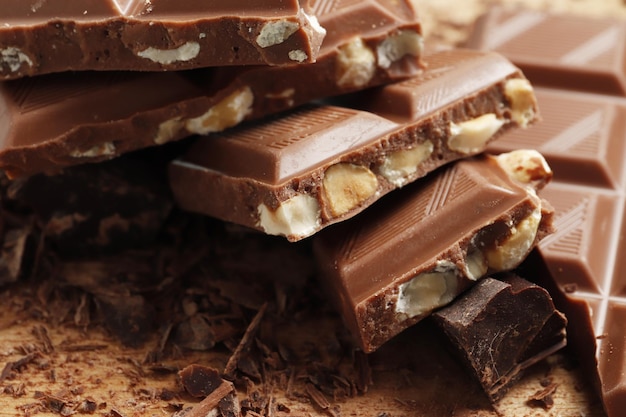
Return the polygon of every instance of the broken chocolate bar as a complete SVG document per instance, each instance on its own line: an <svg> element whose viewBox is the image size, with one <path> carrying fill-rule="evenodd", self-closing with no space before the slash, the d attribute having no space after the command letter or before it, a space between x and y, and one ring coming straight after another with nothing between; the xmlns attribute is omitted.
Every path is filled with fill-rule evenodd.
<svg viewBox="0 0 626 417"><path fill-rule="evenodd" d="M535 151L520 150L497 157L485 156L464 159L413 184L391 194L356 218L329 228L314 237L313 244L321 271L320 276L357 342L365 352L372 352L392 337L430 314L434 309L444 306L486 274L512 269L519 264L542 237L551 231L551 210L535 193L552 175L542 156Z"/></svg>
<svg viewBox="0 0 626 417"><path fill-rule="evenodd" d="M538 250L523 264L524 274L549 290L557 306L568 318L568 344L572 347L586 372L588 379L594 383L609 417L621 416L626 408L626 338L626 301L624 288L626 241L626 171L624 167L626 148L624 143L626 102L615 94L623 95L625 90L623 61L624 39L624 23L610 20L597 20L579 17L547 15L534 12L509 13L497 9L478 26L478 31L499 43L497 33L509 33L507 40L498 49L522 66L531 69L529 76L551 88L538 88L537 96L541 103L543 120L531 129L528 136L523 132L510 132L502 137L500 144L492 144L491 151L506 151L520 146L533 147L542 152L555 171L555 180L539 194L555 208L554 223L556 231L538 245ZM554 47L528 49L530 43L546 45L556 39ZM596 94L575 91L585 89Z"/></svg>
<svg viewBox="0 0 626 417"><path fill-rule="evenodd" d="M455 49L427 56L428 69L411 79L364 92L331 104L310 105L288 114L237 128L208 138L198 138L183 157L172 162L170 169L170 182L177 201L183 209L205 214L297 241L313 234L328 225L354 216L385 194L425 175L445 163L482 152L487 144L505 130L534 122L537 110L532 87L517 68L497 54Z"/></svg>
<svg viewBox="0 0 626 417"><path fill-rule="evenodd" d="M3 0L0 22L0 77L7 79L70 70L175 70L221 65L266 64L289 64L301 62L314 62L326 30L318 24L314 8L310 9L306 0L291 0L235 1L215 3L192 1L153 0L149 1L123 0L105 0L77 1L57 0L41 1Z"/></svg>
<svg viewBox="0 0 626 417"><path fill-rule="evenodd" d="M519 10L501 7L494 7L476 22L474 29L466 45L472 48L497 51L506 56L522 69L533 85L541 85L573 90L577 90L624 96L626 92L626 76L623 56L626 49L626 23L620 20L605 18L592 19L585 16L562 14L552 14L528 10Z"/></svg>
<svg viewBox="0 0 626 417"><path fill-rule="evenodd" d="M408 0L363 1L339 0L319 9L320 21L330 30L316 63L277 67L265 66L241 66L155 73L103 72L65 73L15 80L0 84L0 167L13 177L57 170L62 167L110 159L136 149L162 144L194 134L208 134L233 126L246 119L253 119L294 107L312 100L366 88L415 75L420 70L418 60L422 47L419 21Z"/></svg>
<svg viewBox="0 0 626 417"><path fill-rule="evenodd" d="M549 293L544 289L511 273L506 273L496 278L488 277L475 284L472 288L449 305L433 313L433 319L446 334L465 365L480 383L490 400L495 402L499 400L523 374L524 370L557 351L566 345L566 317L556 309Z"/></svg>

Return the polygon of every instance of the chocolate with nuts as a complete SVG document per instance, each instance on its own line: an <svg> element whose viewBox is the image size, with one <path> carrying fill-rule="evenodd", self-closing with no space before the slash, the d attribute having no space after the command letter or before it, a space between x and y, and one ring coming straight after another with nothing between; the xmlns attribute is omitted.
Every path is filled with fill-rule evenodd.
<svg viewBox="0 0 626 417"><path fill-rule="evenodd" d="M173 161L170 167L170 182L178 203L184 209L209 215L296 241L311 235L328 225L354 216L388 192L412 182L448 162L479 153L502 132L513 127L525 126L535 120L537 109L532 87L517 68L497 54L460 50L441 52L427 57L428 68L416 77L359 94L332 104L311 105L285 115L238 128L207 138L198 138L182 158Z"/></svg>
<svg viewBox="0 0 626 417"><path fill-rule="evenodd" d="M136 149L159 145L195 134L207 134L223 130L247 119L254 119L294 107L312 100L366 88L415 75L420 69L418 59L421 54L422 40L419 20L409 1L363 1L337 0L329 7L320 7L319 20L329 30L316 63L276 67L268 66L239 66L153 73L91 72L54 74L0 83L0 167L13 177L58 170L63 167L106 160Z"/></svg>
<svg viewBox="0 0 626 417"><path fill-rule="evenodd" d="M50 0L37 2L17 0L1 0L0 7L3 11L0 20L0 78L7 79L70 70L176 70L221 65L266 64L290 64L304 62L314 62L326 31L318 23L313 9L304 0L245 0L222 2L159 0L92 0L86 1Z"/></svg>
<svg viewBox="0 0 626 417"><path fill-rule="evenodd" d="M391 194L356 218L327 229L314 237L313 244L321 270L320 278L327 287L356 342L366 352L372 352L392 337L427 316L435 309L447 304L485 275L514 268L522 261L541 238L551 231L551 208L537 196L536 191L551 178L551 172L542 156L535 151L520 150L496 157L484 156L464 159L419 181Z"/></svg>

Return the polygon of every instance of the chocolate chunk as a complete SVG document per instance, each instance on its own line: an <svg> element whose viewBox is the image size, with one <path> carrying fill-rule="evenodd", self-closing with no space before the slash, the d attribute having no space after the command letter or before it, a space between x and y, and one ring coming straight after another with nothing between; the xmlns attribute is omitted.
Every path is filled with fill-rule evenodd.
<svg viewBox="0 0 626 417"><path fill-rule="evenodd" d="M8 187L8 198L33 211L47 241L59 254L70 256L119 251L126 248L138 247L154 240L171 210L173 201L169 191L163 180L163 172L159 166L137 156L130 158L122 158L101 164L75 167L55 176L37 175L16 180Z"/></svg>
<svg viewBox="0 0 626 417"><path fill-rule="evenodd" d="M171 163L170 182L177 201L182 208L212 216L296 241L311 235L328 225L354 216L386 193L427 174L445 163L478 153L503 130L532 123L536 116L536 104L531 86L518 69L498 55L464 50L444 51L427 57L428 68L414 78L342 99L340 103L312 105L282 116L241 127L207 138L198 138L183 157Z"/></svg>
<svg viewBox="0 0 626 417"><path fill-rule="evenodd" d="M527 174L541 170L547 182L551 174L541 155L533 151L519 151L497 157L487 156L464 159L392 194L357 217L322 232L313 239L314 248L321 270L320 277L357 342L365 352L373 351L393 336L427 316L435 309L447 304L484 275L516 267L543 236L551 231L551 209L543 204L534 191L543 183L532 181Z"/></svg>
<svg viewBox="0 0 626 417"><path fill-rule="evenodd" d="M524 370L565 346L566 342L566 317L556 310L550 296L546 290L519 277L512 274L505 274L497 279L489 277L482 280L452 303L432 314L434 320L447 335L462 361L479 382L492 402L498 401L523 374Z"/></svg>
<svg viewBox="0 0 626 417"><path fill-rule="evenodd" d="M305 1L293 0L234 1L219 4L196 1L153 0L148 2L132 0L95 0L78 2L62 0L35 2L16 0L4 0L0 27L0 76L5 79L70 70L177 70L219 65L266 64L291 64L301 62L314 62L325 34L324 28L320 27L315 16L316 9L311 10Z"/></svg>
<svg viewBox="0 0 626 417"><path fill-rule="evenodd" d="M241 66L152 73L108 72L85 72L56 74L0 83L0 124L5 126L0 131L0 167L13 177L57 170L62 167L109 159L132 150L161 144L191 135L215 132L237 124L246 119L254 119L314 100L405 78L419 71L418 58L421 54L422 40L419 20L409 0L362 1L338 0L331 4L318 2L320 22L330 30L316 63L276 67L266 66Z"/></svg>
<svg viewBox="0 0 626 417"><path fill-rule="evenodd" d="M626 49L626 23L620 20L607 18L591 19L581 15L551 14L536 11L522 10L500 7L494 7L477 22L466 46L478 49L495 50L505 55L521 68L533 84L565 89L594 92L622 96L626 95L626 77L623 56Z"/></svg>
<svg viewBox="0 0 626 417"><path fill-rule="evenodd" d="M544 153L555 172L555 180L539 193L555 208L554 221L555 233L545 239L523 265L523 274L550 291L556 305L568 318L568 341L588 378L595 386L609 417L621 416L626 408L626 345L625 341L626 305L624 278L626 267L623 255L626 251L626 185L624 131L625 101L614 95L625 95L623 55L625 23L611 20L527 12L517 13L498 9L485 16L477 28L475 45L486 45L479 40L492 39L496 48L526 70L530 80L550 88L537 89L544 119L526 134L522 132L510 132L491 150L504 151L519 146L532 146ZM529 48L540 43L542 48Z"/></svg>
<svg viewBox="0 0 626 417"><path fill-rule="evenodd" d="M215 369L196 364L192 364L187 366L178 373L184 388L191 396L203 398L207 396L220 386L222 382L219 371Z"/></svg>

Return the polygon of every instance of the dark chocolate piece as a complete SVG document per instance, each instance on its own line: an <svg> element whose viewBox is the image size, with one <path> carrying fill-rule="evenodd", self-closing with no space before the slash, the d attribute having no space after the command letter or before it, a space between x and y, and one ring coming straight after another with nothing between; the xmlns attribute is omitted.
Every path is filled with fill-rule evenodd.
<svg viewBox="0 0 626 417"><path fill-rule="evenodd" d="M489 12L477 21L466 46L478 49L498 51L510 59L523 70L525 74L533 84L573 90L586 91L623 96L626 95L626 69L624 59L626 48L626 23L621 20L606 18L593 19L585 16L562 14L552 14L536 11L497 7L491 7Z"/></svg>
<svg viewBox="0 0 626 417"><path fill-rule="evenodd" d="M203 398L207 396L221 385L222 381L219 371L213 368L197 364L191 364L182 369L178 374L181 380L181 382L186 392L193 397Z"/></svg>
<svg viewBox="0 0 626 417"><path fill-rule="evenodd" d="M357 342L365 352L373 351L392 337L430 314L434 309L444 306L486 274L512 269L519 264L542 237L551 231L551 211L534 192L552 175L542 157L534 151L519 151L499 157L485 156L464 159L413 184L391 194L356 218L327 229L314 237L313 244L321 271L320 277Z"/></svg>
<svg viewBox="0 0 626 417"><path fill-rule="evenodd" d="M0 77L7 79L70 70L176 70L221 65L264 64L290 64L302 62L314 62L326 31L317 23L315 6L311 10L305 0L246 0L223 2L160 0L143 1L131 0L54 0L40 1L2 0L0 7L3 11L0 20Z"/></svg>
<svg viewBox="0 0 626 417"><path fill-rule="evenodd" d="M362 1L338 0L320 9L320 21L331 30L321 49L317 63L277 67L263 66L242 66L159 73L63 73L0 83L0 167L13 177L56 170L62 167L110 159L132 150L161 144L191 135L216 132L235 125L246 119L254 119L294 107L312 100L366 88L415 75L420 70L418 60L422 47L419 21L409 0Z"/></svg>
<svg viewBox="0 0 626 417"><path fill-rule="evenodd" d="M511 387L523 374L524 370L567 345L565 328L567 321L564 315L555 309L552 299L546 290L513 274L505 274L496 278L489 277L482 280L449 305L433 313L432 317L448 337L465 365L480 383L490 400L495 402L502 398Z"/></svg>
<svg viewBox="0 0 626 417"><path fill-rule="evenodd" d="M244 126L207 138L198 138L182 158L171 162L170 182L178 203L184 209L209 215L296 241L311 235L328 225L354 216L385 194L425 175L445 163L478 153L503 130L532 123L536 116L536 104L531 86L518 69L498 55L467 50L444 51L426 58L429 67L416 77L339 100L337 104L310 105L288 114Z"/></svg>

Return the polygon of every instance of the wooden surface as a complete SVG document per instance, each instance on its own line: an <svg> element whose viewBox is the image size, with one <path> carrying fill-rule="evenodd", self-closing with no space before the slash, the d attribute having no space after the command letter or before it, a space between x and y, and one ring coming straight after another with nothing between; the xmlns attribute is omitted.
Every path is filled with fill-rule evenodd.
<svg viewBox="0 0 626 417"><path fill-rule="evenodd" d="M247 385L238 387L241 401L253 401L259 415L290 416L366 416L385 417L502 416L601 417L604 413L589 385L582 376L571 353L562 352L537 365L495 406L490 405L475 382L470 379L425 324L417 326L366 359L366 365L357 365L364 359L345 349L342 337L344 330L330 308L320 301L319 309L309 310L292 315L277 313L271 329L260 329L261 334L279 341L275 346L255 346L265 351L262 373L247 379ZM223 370L242 333L234 333L227 348L203 350L184 350L167 347L167 323L137 347L125 347L99 320L85 320L93 307L80 292L71 292L72 303L53 297L50 281L28 281L0 290L0 416L48 416L89 414L115 416L168 416L200 401L187 395L177 378L177 371L193 362ZM476 0L416 0L424 22L425 31L434 39L454 44L462 40L470 23L491 2ZM619 0L527 0L503 3L597 15L626 16L626 11ZM321 377L330 379L334 392L322 392L317 389ZM531 399L547 389L551 391L552 405ZM367 375L354 375L355 368ZM71 296L61 292L56 297Z"/></svg>

